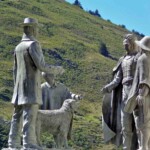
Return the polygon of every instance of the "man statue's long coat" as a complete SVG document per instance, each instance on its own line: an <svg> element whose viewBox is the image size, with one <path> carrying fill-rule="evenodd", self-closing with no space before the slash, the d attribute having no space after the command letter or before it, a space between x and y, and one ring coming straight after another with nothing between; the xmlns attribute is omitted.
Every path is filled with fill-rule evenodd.
<svg viewBox="0 0 150 150"><path fill-rule="evenodd" d="M12 103L16 105L31 104L42 104L41 87L40 75L40 71L50 72L50 68L47 67L49 66L46 66L41 48L39 42L37 41L32 37L28 37L25 35L24 35L21 42L16 48L14 53L15 57L14 64L14 79L15 85L12 99Z"/></svg>

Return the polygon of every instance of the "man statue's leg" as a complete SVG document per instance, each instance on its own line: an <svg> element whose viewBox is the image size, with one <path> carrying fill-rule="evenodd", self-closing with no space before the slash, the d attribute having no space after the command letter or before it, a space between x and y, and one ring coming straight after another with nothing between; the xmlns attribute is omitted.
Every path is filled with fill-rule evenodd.
<svg viewBox="0 0 150 150"><path fill-rule="evenodd" d="M150 99L148 99L143 106L143 112L142 110L143 114L143 119L144 117L143 122L141 129L140 128L141 136L141 150L149 150L150 133L150 109L149 111L150 102L148 100Z"/></svg>
<svg viewBox="0 0 150 150"><path fill-rule="evenodd" d="M150 137L150 133L148 132L150 132L150 128L142 128L141 131L141 150L149 150L148 146Z"/></svg>
<svg viewBox="0 0 150 150"><path fill-rule="evenodd" d="M14 108L14 112L12 118L10 130L9 134L8 143L9 148L20 148L21 146L21 136L20 134L21 130L20 123L22 115L22 106L15 106Z"/></svg>
<svg viewBox="0 0 150 150"><path fill-rule="evenodd" d="M133 113L134 117L135 125L136 127L136 131L138 139L138 144L139 150L141 149L141 129L144 121L143 110L142 106L137 106Z"/></svg>
<svg viewBox="0 0 150 150"><path fill-rule="evenodd" d="M37 144L37 140L35 131L36 125L37 112L39 107L38 105L34 104L35 105L31 104L33 105L29 104L31 105L27 104L29 105L24 105L23 116L23 146L24 150L28 150L30 148L36 149L40 150L41 149Z"/></svg>

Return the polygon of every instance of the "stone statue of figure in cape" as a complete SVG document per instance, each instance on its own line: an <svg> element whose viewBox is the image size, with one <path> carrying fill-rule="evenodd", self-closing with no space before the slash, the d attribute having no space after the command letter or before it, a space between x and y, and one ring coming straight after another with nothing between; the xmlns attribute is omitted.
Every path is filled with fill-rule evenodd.
<svg viewBox="0 0 150 150"><path fill-rule="evenodd" d="M127 34L124 38L123 43L126 53L123 57L120 58L118 63L116 67L113 70L113 80L102 88L102 92L105 93L105 97L104 95L102 110L103 114L103 126L104 138L105 142L111 142L119 147L121 145L123 145L123 150L136 150L137 148L137 136L136 131L137 133L136 126L137 123L136 118L136 111L135 111L130 114L124 111L125 104L128 98L128 95L131 88L136 68L136 64L140 53L138 53L138 49L135 43L136 38L135 37L135 36L131 34Z"/></svg>

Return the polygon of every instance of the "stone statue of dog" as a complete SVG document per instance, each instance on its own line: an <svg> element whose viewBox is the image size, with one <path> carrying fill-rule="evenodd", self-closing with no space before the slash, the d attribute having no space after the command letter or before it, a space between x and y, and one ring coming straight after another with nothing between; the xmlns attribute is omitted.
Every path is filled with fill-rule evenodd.
<svg viewBox="0 0 150 150"><path fill-rule="evenodd" d="M37 129L36 127L37 141L38 143L41 147L40 136L41 132L45 132L44 131L48 132L53 135L55 143L56 143L56 148L63 148L63 147L67 149L68 147L68 142L67 137L70 131L70 129L72 125L73 116L74 110L76 110L79 100L70 99L66 99L68 100L65 100L61 108L56 110L40 110L38 111L37 120Z"/></svg>

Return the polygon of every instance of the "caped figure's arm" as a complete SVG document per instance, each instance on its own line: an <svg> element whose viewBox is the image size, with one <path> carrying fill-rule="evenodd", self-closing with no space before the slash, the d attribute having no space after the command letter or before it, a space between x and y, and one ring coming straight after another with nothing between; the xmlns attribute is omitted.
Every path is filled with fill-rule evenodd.
<svg viewBox="0 0 150 150"><path fill-rule="evenodd" d="M104 93L109 93L110 92L118 86L121 82L123 77L122 73L122 69L120 67L114 77L113 81L112 81L108 84L103 87L101 91Z"/></svg>

